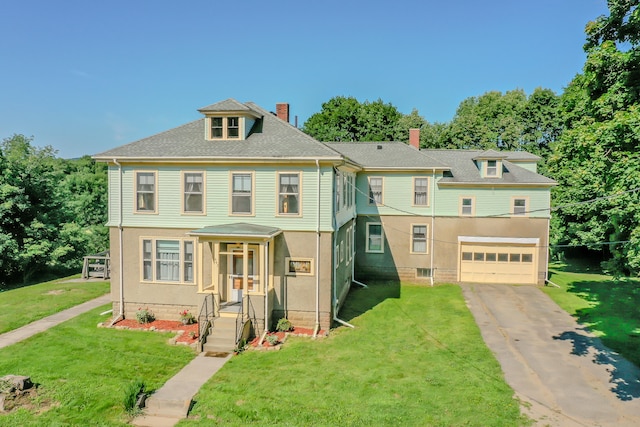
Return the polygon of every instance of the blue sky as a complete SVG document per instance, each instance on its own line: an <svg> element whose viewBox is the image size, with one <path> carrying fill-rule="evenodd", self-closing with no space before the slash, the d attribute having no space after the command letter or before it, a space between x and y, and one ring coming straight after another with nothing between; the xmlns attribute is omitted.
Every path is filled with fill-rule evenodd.
<svg viewBox="0 0 640 427"><path fill-rule="evenodd" d="M584 64L584 25L607 11L605 0L489 0L482 2L475 0L313 1L156 1L19 0L3 3L0 30L0 139L18 133L33 137L36 146L52 145L65 158L97 153L168 129L199 118L198 108L231 97L243 102L252 101L273 111L277 102L290 102L291 122L297 114L299 126L333 96L355 96L359 101L383 99L408 115L414 107L430 122L451 120L461 100L493 90L523 89L529 94L537 87L550 88L559 94Z"/></svg>

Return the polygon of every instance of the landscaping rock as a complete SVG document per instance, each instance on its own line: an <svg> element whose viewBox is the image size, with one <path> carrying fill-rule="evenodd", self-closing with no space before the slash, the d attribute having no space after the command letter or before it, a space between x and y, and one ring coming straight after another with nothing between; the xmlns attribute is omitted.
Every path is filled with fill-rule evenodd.
<svg viewBox="0 0 640 427"><path fill-rule="evenodd" d="M29 376L11 375L7 375L0 378L0 382L7 382L13 387L8 390L9 393L18 390L23 391L32 388L33 384Z"/></svg>

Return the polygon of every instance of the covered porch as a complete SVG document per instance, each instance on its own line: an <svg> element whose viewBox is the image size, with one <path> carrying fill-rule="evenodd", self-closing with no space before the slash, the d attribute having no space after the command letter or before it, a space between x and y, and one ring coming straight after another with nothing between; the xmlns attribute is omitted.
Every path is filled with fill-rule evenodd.
<svg viewBox="0 0 640 427"><path fill-rule="evenodd" d="M274 259L274 238L283 232L280 228L243 223L235 223L205 227L188 233L197 238L197 253L199 270L198 279L198 293L213 294L218 315L243 313L244 320L251 318L255 321L259 318L264 320L266 326L272 307ZM205 263L211 263L211 276L204 277L203 272ZM209 250L204 250L207 244ZM259 330L261 325L255 325Z"/></svg>

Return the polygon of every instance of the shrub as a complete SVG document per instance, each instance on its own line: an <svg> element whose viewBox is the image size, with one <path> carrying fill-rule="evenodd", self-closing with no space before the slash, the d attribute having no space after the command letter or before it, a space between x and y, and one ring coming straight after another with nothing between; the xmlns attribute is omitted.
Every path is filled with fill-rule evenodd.
<svg viewBox="0 0 640 427"><path fill-rule="evenodd" d="M147 308L139 308L137 312L136 313L136 318L138 322L138 323L143 324L149 323L154 321L155 317L153 313Z"/></svg>
<svg viewBox="0 0 640 427"><path fill-rule="evenodd" d="M273 346L277 344L278 343L278 339L277 335L267 335L266 338L266 342L267 340L268 344Z"/></svg>
<svg viewBox="0 0 640 427"><path fill-rule="evenodd" d="M293 330L293 326L291 322L286 318L282 318L278 320L276 327L277 330L281 332L286 332L291 331Z"/></svg>

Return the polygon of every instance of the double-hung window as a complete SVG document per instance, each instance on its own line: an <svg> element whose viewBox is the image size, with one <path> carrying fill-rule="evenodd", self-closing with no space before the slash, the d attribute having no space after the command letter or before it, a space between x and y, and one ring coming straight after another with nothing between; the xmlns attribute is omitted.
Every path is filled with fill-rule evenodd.
<svg viewBox="0 0 640 427"><path fill-rule="evenodd" d="M514 216L522 216L526 215L527 211L527 199L525 198L513 198L512 201L513 205L512 212Z"/></svg>
<svg viewBox="0 0 640 427"><path fill-rule="evenodd" d="M412 225L412 246L411 253L427 253L427 225Z"/></svg>
<svg viewBox="0 0 640 427"><path fill-rule="evenodd" d="M156 172L136 172L135 177L136 175L136 212L154 213L156 210Z"/></svg>
<svg viewBox="0 0 640 427"><path fill-rule="evenodd" d="M489 177L494 177L498 176L498 164L497 160L487 160L486 176Z"/></svg>
<svg viewBox="0 0 640 427"><path fill-rule="evenodd" d="M381 223L366 223L366 252L375 253L384 253L384 235Z"/></svg>
<svg viewBox="0 0 640 427"><path fill-rule="evenodd" d="M416 177L414 180L414 206L428 206L428 178L420 177Z"/></svg>
<svg viewBox="0 0 640 427"><path fill-rule="evenodd" d="M232 198L231 202L232 208L231 210L232 214L245 215L250 215L253 213L252 208L253 204L252 197L252 189L253 191L252 180L253 177L251 173L232 173Z"/></svg>
<svg viewBox="0 0 640 427"><path fill-rule="evenodd" d="M461 216L472 216L474 212L473 209L473 201L474 201L473 197L461 197L460 202L460 212Z"/></svg>
<svg viewBox="0 0 640 427"><path fill-rule="evenodd" d="M235 139L239 138L239 117L228 117L227 120L227 137L230 139Z"/></svg>
<svg viewBox="0 0 640 427"><path fill-rule="evenodd" d="M204 213L204 181L202 172L185 172L183 175L183 186L184 190L183 199L183 211L186 213Z"/></svg>
<svg viewBox="0 0 640 427"><path fill-rule="evenodd" d="M282 215L299 215L300 211L299 203L300 197L300 173L280 173L278 176L279 195L278 196L278 213Z"/></svg>
<svg viewBox="0 0 640 427"><path fill-rule="evenodd" d="M194 240L156 239L142 239L142 281L149 281L185 283L193 283L194 279Z"/></svg>
<svg viewBox="0 0 640 427"><path fill-rule="evenodd" d="M383 204L383 177L369 177L369 204L375 205L376 204Z"/></svg>
<svg viewBox="0 0 640 427"><path fill-rule="evenodd" d="M210 139L238 139L240 135L240 117L210 117Z"/></svg>

